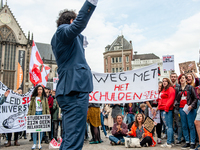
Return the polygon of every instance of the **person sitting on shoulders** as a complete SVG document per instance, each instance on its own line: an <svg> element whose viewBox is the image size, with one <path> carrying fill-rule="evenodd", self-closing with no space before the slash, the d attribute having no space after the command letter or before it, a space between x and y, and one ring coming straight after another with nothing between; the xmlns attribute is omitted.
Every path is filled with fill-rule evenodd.
<svg viewBox="0 0 200 150"><path fill-rule="evenodd" d="M116 116L116 122L113 126L112 131L112 135L110 136L109 137L110 142L111 140L110 144L113 145L124 145L125 140L124 140L123 136L126 136L128 131L127 126L124 122L123 124L123 116L120 114Z"/></svg>
<svg viewBox="0 0 200 150"><path fill-rule="evenodd" d="M131 128L131 131L129 132L128 133L129 136L135 137L140 139L141 140L140 144L142 147L147 146L146 144L148 144L148 146L152 146L153 148L156 144L156 143L153 138L153 134L148 131L144 128L144 119L145 119L143 114L142 113L138 113L137 115L136 113L135 122Z"/></svg>

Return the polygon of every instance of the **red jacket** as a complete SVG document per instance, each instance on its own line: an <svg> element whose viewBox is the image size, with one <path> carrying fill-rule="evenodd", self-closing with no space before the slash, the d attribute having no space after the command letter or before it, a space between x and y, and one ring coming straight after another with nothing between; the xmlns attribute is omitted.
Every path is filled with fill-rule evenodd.
<svg viewBox="0 0 200 150"><path fill-rule="evenodd" d="M151 137L153 145L152 143L151 147L153 147L157 144L156 143L153 138L153 134L148 131L144 128L144 132L145 138L147 136ZM134 123L131 128L131 131L129 132L132 132L128 135L135 137L136 137L136 132L137 128Z"/></svg>
<svg viewBox="0 0 200 150"><path fill-rule="evenodd" d="M163 110L167 112L169 112L169 110L173 110L173 106L175 98L175 91L173 87L169 87L165 92L165 90L164 88L161 92L161 99L159 100L158 107L159 110Z"/></svg>

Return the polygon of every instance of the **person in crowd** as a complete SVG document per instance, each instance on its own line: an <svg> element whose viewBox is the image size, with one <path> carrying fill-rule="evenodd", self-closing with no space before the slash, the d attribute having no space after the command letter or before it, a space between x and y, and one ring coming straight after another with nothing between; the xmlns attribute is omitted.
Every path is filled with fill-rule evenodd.
<svg viewBox="0 0 200 150"><path fill-rule="evenodd" d="M180 86L177 81L177 77L178 78L176 73L174 72L173 71L170 75L170 79L173 87L176 88L174 87Z"/></svg>
<svg viewBox="0 0 200 150"><path fill-rule="evenodd" d="M144 126L144 119L145 119L143 114L142 113L138 113L137 115L136 113L135 120L135 121L131 128L131 131L128 132L129 137L130 136L139 138L141 140L140 144L142 147L147 146L148 143L148 146L153 146L153 148L156 144L156 143L153 138L153 134L146 130Z"/></svg>
<svg viewBox="0 0 200 150"><path fill-rule="evenodd" d="M189 147L191 148L189 149L195 149L195 144L196 134L194 122L196 115L197 101L196 94L193 86L189 85L187 85L187 77L185 74L181 74L178 78L178 83L180 84L180 88L176 88L176 98L175 103L176 109L179 109L181 120L183 132L183 134L185 138L186 144L181 148L185 149ZM189 131L188 129L189 127ZM187 106L189 107L186 107Z"/></svg>
<svg viewBox="0 0 200 150"><path fill-rule="evenodd" d="M137 104L135 103L129 103L125 104L125 105L124 109L125 107L125 112L127 115L128 124L129 124L135 120L135 116L138 110L137 111L138 107L137 109Z"/></svg>
<svg viewBox="0 0 200 150"><path fill-rule="evenodd" d="M22 135L22 132L15 132L14 135L14 141L15 139L14 145L16 146L20 146L20 144L18 142L18 138L21 133ZM8 147L11 146L12 133L7 133L8 139L8 141L6 145L4 146ZM22 90L20 87L18 90L14 90L14 92L18 94L22 94Z"/></svg>
<svg viewBox="0 0 200 150"><path fill-rule="evenodd" d="M100 104L89 103L88 109L87 122L90 123L90 128L92 136L92 139L90 140L90 144L96 144L104 142L101 139L100 135L100 131L99 126L101 126L100 111Z"/></svg>
<svg viewBox="0 0 200 150"><path fill-rule="evenodd" d="M194 124L195 123L196 130L198 135L199 141L200 143L200 109L198 104L197 110L197 114L195 120ZM197 90L197 94L200 95L200 86L196 87ZM199 143L195 150L199 150L200 146L200 145Z"/></svg>
<svg viewBox="0 0 200 150"><path fill-rule="evenodd" d="M178 137L176 144L176 145L180 145L181 144L183 140L182 139L183 132L182 131L182 127L180 115L179 111L176 111L176 109L174 109L174 124L175 122L174 127L176 124L177 129L177 133ZM173 71L170 75L170 79L173 86L174 88L178 87L176 88L180 87L180 84L178 84L177 79L178 78L176 73L174 72Z"/></svg>
<svg viewBox="0 0 200 150"><path fill-rule="evenodd" d="M50 114L49 109L48 101L46 97L46 94L43 87L40 85L38 85L34 90L31 97L31 100L28 113L27 115L41 115ZM33 141L34 145L33 143L32 149L36 149L37 139L37 133L33 133ZM41 144L42 139L42 131L40 134L40 142ZM39 150L40 149L43 147L40 145L40 147L38 146Z"/></svg>
<svg viewBox="0 0 200 150"><path fill-rule="evenodd" d="M142 103L140 104L141 112L144 116L145 118L147 116L146 109L147 108L145 103Z"/></svg>
<svg viewBox="0 0 200 150"><path fill-rule="evenodd" d="M159 110L158 109L158 103L160 99L160 94L162 86L162 82L159 82L158 87L158 93L159 91L158 95L158 99L157 99L153 101L149 101L149 102L147 101L146 103L149 109L150 109L150 112L154 118ZM161 122L159 123L157 123L156 127L157 139L157 143L160 144L161 144L161 135L162 127ZM154 119L153 117L152 119Z"/></svg>
<svg viewBox="0 0 200 150"><path fill-rule="evenodd" d="M105 113L104 109L104 105L103 103L100 107L101 114L100 115L101 119L101 123L102 129L106 138L110 137L107 135L106 129L104 123L104 119ZM107 115L107 117L108 117L108 116Z"/></svg>
<svg viewBox="0 0 200 150"><path fill-rule="evenodd" d="M55 56L58 67L57 72L58 72L59 80L56 89L56 98L59 105L62 111L63 117L63 141L60 149L65 150L75 149L78 150L82 149L83 144L84 140L84 136L86 125L87 112L89 100L89 93L93 91L93 83L91 70L86 61L84 48L87 44L86 38L81 33L86 27L96 7L98 0L86 0L78 15L73 11L65 10L60 12L57 22L57 29L51 41L52 49Z"/></svg>
<svg viewBox="0 0 200 150"><path fill-rule="evenodd" d="M113 104L111 105L112 109L112 113L111 113L113 120L114 118L114 123L116 123L116 117L118 114L122 114L122 110L121 107L123 107L122 104Z"/></svg>
<svg viewBox="0 0 200 150"><path fill-rule="evenodd" d="M53 133L53 126L54 128L53 123L52 117L53 119L53 112L52 114L53 110L53 106L54 100L52 96L50 94L50 88L46 87L45 88L44 87L47 98L50 111L51 117L51 128L52 126L51 131L48 132L49 135L49 139L52 140L53 136L52 137Z"/></svg>
<svg viewBox="0 0 200 150"><path fill-rule="evenodd" d="M10 94L10 90L7 90L1 98L0 96L0 105L3 105L6 100L8 95Z"/></svg>
<svg viewBox="0 0 200 150"><path fill-rule="evenodd" d="M53 118L53 123L54 127L53 130L54 128L53 133L53 137L57 142L58 132L58 128L60 123L61 132L60 136L62 137L62 131L63 133L62 124L61 109L60 109L56 99L55 96L56 91L53 90L52 93L52 97L54 98L53 109L52 113L54 114L52 114Z"/></svg>
<svg viewBox="0 0 200 150"><path fill-rule="evenodd" d="M112 115L112 107L111 109L110 104L106 104L104 107L105 115L104 120L104 124L107 128L108 126L109 133L110 131L113 126L113 119L111 113Z"/></svg>
<svg viewBox="0 0 200 150"><path fill-rule="evenodd" d="M8 95L10 94L10 90L7 90L4 94L0 99L0 105L3 105L6 100ZM5 147L7 147L11 146L11 143L12 133L8 133L7 136L8 140L5 145ZM14 141L15 139L14 145L16 146L20 146L20 144L18 142L18 132L15 132L14 135Z"/></svg>
<svg viewBox="0 0 200 150"><path fill-rule="evenodd" d="M195 87L199 85L199 79L195 72L193 70L192 73L187 73L187 84L192 86Z"/></svg>
<svg viewBox="0 0 200 150"><path fill-rule="evenodd" d="M174 142L173 125L173 106L175 98L175 91L169 79L167 78L163 78L162 82L162 86L160 94L161 98L158 103L158 110L160 110L161 116L161 118L167 129L167 142L164 144L160 146L164 148L166 147L171 148L173 146Z"/></svg>
<svg viewBox="0 0 200 150"><path fill-rule="evenodd" d="M124 140L123 136L126 136L128 131L127 126L124 122L123 124L123 116L120 114L116 116L117 118L116 117L116 122L113 126L112 131L112 135L110 136L109 137L110 142L111 140L110 144L113 145L124 145L125 140Z"/></svg>

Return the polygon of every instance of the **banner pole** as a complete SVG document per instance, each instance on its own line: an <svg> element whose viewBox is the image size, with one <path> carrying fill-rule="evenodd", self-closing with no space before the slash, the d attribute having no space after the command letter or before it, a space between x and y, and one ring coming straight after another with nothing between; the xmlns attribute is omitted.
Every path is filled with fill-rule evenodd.
<svg viewBox="0 0 200 150"><path fill-rule="evenodd" d="M40 143L41 145L40 140L40 131L38 134L39 138L38 136L39 141L38 142L39 144L38 149L40 150Z"/></svg>

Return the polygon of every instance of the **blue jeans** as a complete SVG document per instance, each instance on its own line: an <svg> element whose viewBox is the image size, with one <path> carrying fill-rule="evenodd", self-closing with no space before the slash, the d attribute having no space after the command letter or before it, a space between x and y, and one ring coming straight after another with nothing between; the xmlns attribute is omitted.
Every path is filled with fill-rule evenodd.
<svg viewBox="0 0 200 150"><path fill-rule="evenodd" d="M33 133L33 143L36 144L37 144L37 134L39 133ZM35 115L42 115L42 111L36 111ZM41 143L43 135L43 132L40 132L40 145Z"/></svg>
<svg viewBox="0 0 200 150"><path fill-rule="evenodd" d="M167 112L163 111L161 111L161 117L166 127L167 131L167 144L171 144L174 143L174 139L173 128L173 116L172 111Z"/></svg>
<svg viewBox="0 0 200 150"><path fill-rule="evenodd" d="M62 113L62 120L63 130L62 139L63 139L62 143L60 147L60 150L81 150L83 146L85 132L86 126L87 114L89 98L89 93L78 93L78 92L73 94L67 95L60 95L57 97L57 101L61 109Z"/></svg>
<svg viewBox="0 0 200 150"><path fill-rule="evenodd" d="M191 110L188 115L183 111L183 108L180 108L179 111L180 113L182 126L183 134L185 138L186 143L188 143L195 144L196 134L194 122L196 115L196 110L194 109ZM190 134L190 139L189 137L189 133L188 128L189 126Z"/></svg>
<svg viewBox="0 0 200 150"><path fill-rule="evenodd" d="M104 123L104 119L102 113L100 115L101 119L101 123L104 134L106 137L107 134Z"/></svg>
<svg viewBox="0 0 200 150"><path fill-rule="evenodd" d="M128 124L132 123L131 122L135 120L135 115L133 114L127 114L127 116Z"/></svg>
<svg viewBox="0 0 200 150"><path fill-rule="evenodd" d="M123 144L125 141L123 137L124 136L118 136L116 137L111 135L110 137L109 135L109 140L117 144L119 141L120 140Z"/></svg>

